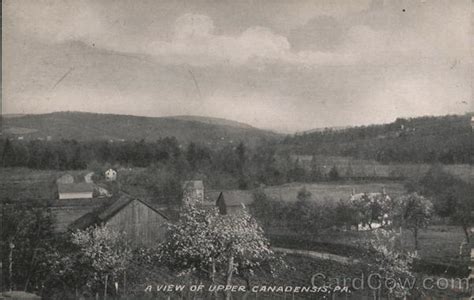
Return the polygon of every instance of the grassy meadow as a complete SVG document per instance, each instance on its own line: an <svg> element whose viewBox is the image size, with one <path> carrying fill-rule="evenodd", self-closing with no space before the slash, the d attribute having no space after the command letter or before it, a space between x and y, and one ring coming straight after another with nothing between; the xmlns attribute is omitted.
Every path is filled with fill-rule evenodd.
<svg viewBox="0 0 474 300"><path fill-rule="evenodd" d="M311 199L317 201L332 202L342 200L348 200L350 197L352 192L361 193L381 192L385 188L386 193L392 197L397 197L403 194L405 190L402 183L395 181L376 181L372 182L345 182L323 183L293 183L276 186L266 187L264 190L268 197L275 199L292 202L297 200L297 193L303 187L312 194Z"/></svg>

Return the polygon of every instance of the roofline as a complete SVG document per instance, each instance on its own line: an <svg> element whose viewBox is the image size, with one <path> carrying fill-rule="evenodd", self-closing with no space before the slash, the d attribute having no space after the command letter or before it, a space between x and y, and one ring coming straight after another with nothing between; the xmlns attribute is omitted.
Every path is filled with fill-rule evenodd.
<svg viewBox="0 0 474 300"><path fill-rule="evenodd" d="M133 196L125 192L122 191L120 192L130 197L129 201L128 201L118 209L112 214L108 217L103 220L101 220L105 222L117 214L120 210L131 202L135 200L139 201L140 202L152 210L160 215L164 218L169 221L169 218L161 212L154 208L149 204L145 201L137 197L133 197ZM113 204L112 202L111 206ZM117 201L119 200L118 198Z"/></svg>

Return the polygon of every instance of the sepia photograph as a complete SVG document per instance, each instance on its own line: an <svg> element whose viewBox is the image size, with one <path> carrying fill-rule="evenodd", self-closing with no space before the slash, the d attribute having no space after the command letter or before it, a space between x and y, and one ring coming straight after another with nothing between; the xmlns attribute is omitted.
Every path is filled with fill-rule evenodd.
<svg viewBox="0 0 474 300"><path fill-rule="evenodd" d="M143 300L152 299L175 300L395 300L474 300L474 5L472 0L2 0L2 72L0 134L0 300Z"/></svg>

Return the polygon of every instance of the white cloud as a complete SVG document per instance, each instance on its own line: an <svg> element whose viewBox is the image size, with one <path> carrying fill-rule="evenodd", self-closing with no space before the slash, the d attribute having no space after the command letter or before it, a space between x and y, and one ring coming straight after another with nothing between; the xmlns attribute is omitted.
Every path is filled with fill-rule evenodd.
<svg viewBox="0 0 474 300"><path fill-rule="evenodd" d="M177 19L175 29L174 35L170 41L157 40L144 47L145 50L148 54L161 57L170 57L179 62L186 62L192 64L227 63L234 64L243 64L252 60L283 60L287 59L290 54L290 45L286 37L279 35L273 33L270 29L262 27L255 27L249 28L237 36L232 36L218 35L214 34L214 25L212 21L209 17L202 15L185 14Z"/></svg>
<svg viewBox="0 0 474 300"><path fill-rule="evenodd" d="M208 15L187 13L178 17L174 23L174 30L164 38L162 25L158 25L154 28L138 29L128 31L118 24L119 19L114 19L105 9L99 9L97 3L86 0L65 0L60 2L51 0L40 0L36 1L14 1L4 2L5 20L8 28L18 29L31 37L54 43L73 41L81 41L89 45L115 52L153 56L160 62L166 64L215 65L222 64L255 66L259 67L273 63L291 64L300 67L311 67L323 65L350 65L360 63L383 64L396 64L406 61L416 62L421 58L435 58L466 54L468 38L464 31L469 27L463 14L455 9L440 23L433 19L439 14L420 7L416 15L407 18L419 18L420 22L413 22L417 26L404 29L390 28L386 26L376 30L372 27L362 24L344 25L340 32L342 38L337 47L322 51L304 49L297 51L293 48L286 36L276 33L268 27L253 26L233 35L219 33L212 19ZM381 16L389 15L392 23L396 21L402 22L405 17L386 10L376 12ZM324 43L324 40L310 40L312 44ZM453 30L437 30L446 25ZM445 19L454 21L444 23ZM322 47L312 49L327 49ZM450 45L457 46L450 49ZM339 22L333 18L333 22Z"/></svg>

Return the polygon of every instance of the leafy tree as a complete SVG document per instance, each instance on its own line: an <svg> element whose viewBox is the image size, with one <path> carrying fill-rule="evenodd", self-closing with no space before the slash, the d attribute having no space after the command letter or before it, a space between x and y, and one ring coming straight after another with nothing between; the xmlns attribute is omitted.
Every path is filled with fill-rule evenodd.
<svg viewBox="0 0 474 300"><path fill-rule="evenodd" d="M372 272L381 275L380 280L393 283L387 290L388 294L397 298L405 298L410 295L410 286L403 283L414 282L414 274L411 269L413 261L416 257L416 253L406 251L400 247L400 236L392 230L389 230L380 228L373 231L368 242L368 250L371 254L369 257L369 261L368 265Z"/></svg>
<svg viewBox="0 0 474 300"><path fill-rule="evenodd" d="M2 166L5 167L14 166L16 162L16 157L15 150L10 140L11 139L6 139L6 141L3 146L2 157Z"/></svg>
<svg viewBox="0 0 474 300"><path fill-rule="evenodd" d="M53 218L47 205L32 200L26 203L2 203L2 228L0 245L1 249L0 253L4 270L4 278L6 286L13 288L19 288L23 290L28 290L33 286L41 286L45 281L48 275L49 270L53 262L49 257L49 253L54 248L53 231Z"/></svg>
<svg viewBox="0 0 474 300"><path fill-rule="evenodd" d="M217 240L221 248L219 260L226 266L226 285L232 285L232 279L234 274L239 270L246 270L253 275L253 270L264 262L274 258L274 254L270 247L268 240L264 236L263 230L244 208L240 215L219 216L217 224ZM226 295L226 299L231 300L230 290Z"/></svg>
<svg viewBox="0 0 474 300"><path fill-rule="evenodd" d="M412 231L414 235L415 245L415 249L418 249L418 233L420 229L427 227L432 217L433 213L433 205L431 201L416 193L412 193L401 197L397 199L395 206L395 215L401 225L407 228Z"/></svg>
<svg viewBox="0 0 474 300"><path fill-rule="evenodd" d="M338 171L336 167L337 166L333 166L330 170L328 174L329 180L334 181L336 181L340 179L340 176Z"/></svg>
<svg viewBox="0 0 474 300"><path fill-rule="evenodd" d="M306 174L305 170L301 164L299 159L295 159L292 166L289 170L288 173L288 181L293 182L302 182L306 180Z"/></svg>
<svg viewBox="0 0 474 300"><path fill-rule="evenodd" d="M334 210L334 221L335 225L342 227L350 228L351 225L358 225L357 211L356 211L355 207L346 201L342 200L340 200L337 204Z"/></svg>
<svg viewBox="0 0 474 300"><path fill-rule="evenodd" d="M230 215L220 215L215 208L205 209L196 204L189 203L184 206L177 223L169 225L169 231L167 241L160 246L160 256L169 266L176 269L207 274L213 282L220 273L228 285L232 284L233 275L239 270L246 270L251 274L254 268L273 258L273 254L261 228L244 208L242 214ZM225 297L230 300L230 293Z"/></svg>
<svg viewBox="0 0 474 300"><path fill-rule="evenodd" d="M311 200L311 193L304 187L298 191L297 196L297 201L292 205L290 209L290 213L287 215L290 226L296 231L305 231L313 233L314 229L314 225L316 220L316 211L317 209L314 201Z"/></svg>
<svg viewBox="0 0 474 300"><path fill-rule="evenodd" d="M244 143L242 142L240 142L238 146L237 146L235 150L238 160L238 169L241 174L243 173L247 159L247 150Z"/></svg>
<svg viewBox="0 0 474 300"><path fill-rule="evenodd" d="M78 230L72 234L72 243L78 246L80 250L82 262L90 266L94 273L92 278L97 278L100 282L103 278L104 290L104 298L107 298L107 289L110 277L116 278L125 271L132 257L132 252L130 246L127 242L124 234L111 229L106 226L96 226L83 230Z"/></svg>
<svg viewBox="0 0 474 300"><path fill-rule="evenodd" d="M312 157L310 171L309 177L310 181L315 182L316 182L320 181L324 179L324 176L320 167L315 156L313 155Z"/></svg>
<svg viewBox="0 0 474 300"><path fill-rule="evenodd" d="M456 189L453 196L455 200L454 211L451 215L451 219L453 223L458 225L462 228L465 235L466 243L468 244L471 242L469 229L474 226L474 186L466 184L460 184Z"/></svg>
<svg viewBox="0 0 474 300"><path fill-rule="evenodd" d="M421 179L413 181L407 182L407 189L417 192L433 200L434 210L439 217L449 218L452 223L461 226L466 238L466 243L470 243L470 236L469 229L474 223L473 210L474 212L474 185L465 182L444 171L440 165L433 165L430 169Z"/></svg>
<svg viewBox="0 0 474 300"><path fill-rule="evenodd" d="M198 169L202 163L207 162L205 161L209 162L211 158L211 151L207 148L194 143L190 143L187 148L186 151L186 158L192 170L194 171Z"/></svg>

